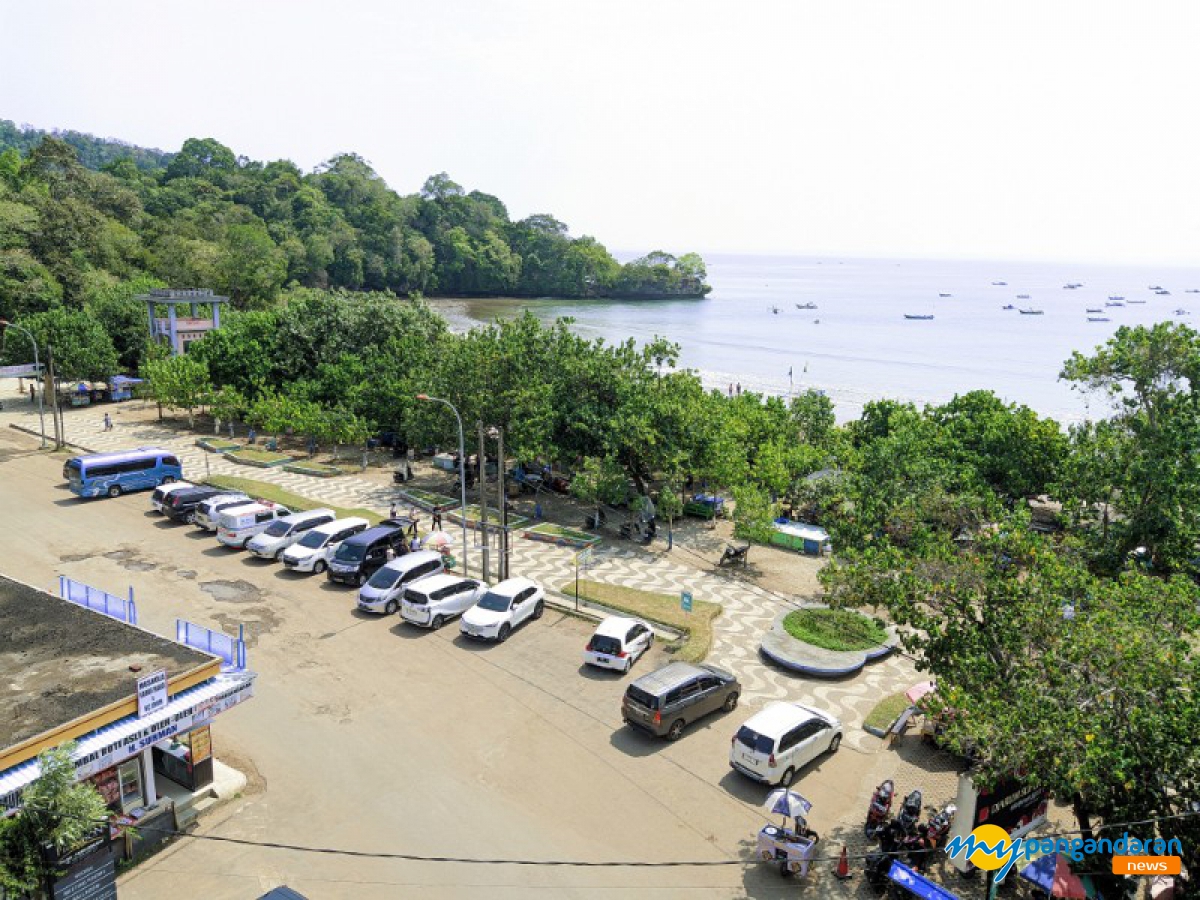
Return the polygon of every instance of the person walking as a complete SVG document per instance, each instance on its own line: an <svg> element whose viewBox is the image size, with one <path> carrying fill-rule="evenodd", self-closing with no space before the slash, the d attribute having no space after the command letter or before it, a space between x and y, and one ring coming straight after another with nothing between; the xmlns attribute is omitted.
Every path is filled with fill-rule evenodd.
<svg viewBox="0 0 1200 900"><path fill-rule="evenodd" d="M113 424L110 415L106 412L103 418L103 430L107 432L113 430Z"/></svg>
<svg viewBox="0 0 1200 900"><path fill-rule="evenodd" d="M433 530L442 530L442 516L440 510L435 509L432 514L432 526Z"/></svg>
<svg viewBox="0 0 1200 900"><path fill-rule="evenodd" d="M30 399L31 404L36 404L36 387L32 382L29 387Z"/></svg>
<svg viewBox="0 0 1200 900"><path fill-rule="evenodd" d="M398 516L398 508L396 503L392 501L390 508L389 517L392 519L396 519Z"/></svg>

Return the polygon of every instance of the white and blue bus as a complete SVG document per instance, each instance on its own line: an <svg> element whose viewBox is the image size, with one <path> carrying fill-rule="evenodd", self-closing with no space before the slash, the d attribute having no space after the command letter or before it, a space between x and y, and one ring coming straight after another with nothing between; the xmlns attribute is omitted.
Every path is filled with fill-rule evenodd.
<svg viewBox="0 0 1200 900"><path fill-rule="evenodd" d="M123 492L148 489L182 478L181 464L176 455L169 451L150 446L133 450L74 457L65 463L63 473L72 491L82 497L120 496Z"/></svg>

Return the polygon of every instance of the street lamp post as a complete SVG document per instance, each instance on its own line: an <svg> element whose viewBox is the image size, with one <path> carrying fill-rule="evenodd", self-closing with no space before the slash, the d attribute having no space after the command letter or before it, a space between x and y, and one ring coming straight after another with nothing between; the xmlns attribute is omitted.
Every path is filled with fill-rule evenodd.
<svg viewBox="0 0 1200 900"><path fill-rule="evenodd" d="M466 506L466 466L465 439L461 417L454 405L447 400L433 397L423 393L415 395L418 400L440 403L448 407L454 415L457 423L459 439L459 451L461 506L460 513L463 535L462 561L464 575L469 575L468 564L468 533Z"/></svg>
<svg viewBox="0 0 1200 900"><path fill-rule="evenodd" d="M38 396L41 443L41 449L45 449L46 445L44 422L44 411L43 402L45 382L41 375L37 344L31 333L24 327L10 323L6 320L0 319L0 326L6 333L9 328L15 329L23 333L30 339L34 355L35 372L42 381L43 390Z"/></svg>

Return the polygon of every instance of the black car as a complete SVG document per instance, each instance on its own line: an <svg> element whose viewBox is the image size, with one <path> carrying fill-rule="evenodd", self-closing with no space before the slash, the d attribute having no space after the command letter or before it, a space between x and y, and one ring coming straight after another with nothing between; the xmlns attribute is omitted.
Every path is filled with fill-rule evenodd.
<svg viewBox="0 0 1200 900"><path fill-rule="evenodd" d="M347 538L338 548L329 564L327 576L330 581L362 586L373 573L388 561L390 548L393 557L402 555L408 551L407 535L405 529L391 525L379 525Z"/></svg>
<svg viewBox="0 0 1200 900"><path fill-rule="evenodd" d="M190 522L198 506L206 500L219 494L228 493L227 490L211 487L197 487L172 492L164 501L163 513L176 522Z"/></svg>

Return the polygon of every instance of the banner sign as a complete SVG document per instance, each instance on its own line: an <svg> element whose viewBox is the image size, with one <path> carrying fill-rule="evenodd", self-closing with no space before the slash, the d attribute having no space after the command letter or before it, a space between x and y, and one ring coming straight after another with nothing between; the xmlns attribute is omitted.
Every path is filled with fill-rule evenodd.
<svg viewBox="0 0 1200 900"><path fill-rule="evenodd" d="M166 706L168 701L168 677L165 669L156 671L137 680L137 692L138 714L139 718L144 718L158 712Z"/></svg>
<svg viewBox="0 0 1200 900"><path fill-rule="evenodd" d="M6 366L0 367L0 378L27 378L36 377L40 369L31 363L22 365Z"/></svg>

